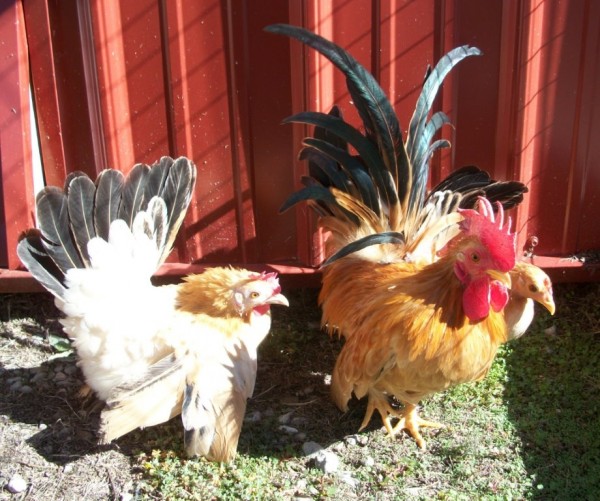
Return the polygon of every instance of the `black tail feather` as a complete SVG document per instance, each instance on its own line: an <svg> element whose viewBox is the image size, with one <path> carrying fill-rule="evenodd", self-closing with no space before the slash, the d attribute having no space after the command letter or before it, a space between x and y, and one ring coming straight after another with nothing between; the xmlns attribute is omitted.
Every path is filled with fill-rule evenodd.
<svg viewBox="0 0 600 501"><path fill-rule="evenodd" d="M282 24L266 26L265 30L273 33L282 34L294 38L311 47L326 57L345 74L348 89L365 127L366 139L373 142L378 148L378 161L371 164L365 158L371 169L385 169L388 174L377 176L384 181L381 186L385 204L389 207L393 207L398 203L398 199L403 200L410 187L410 169L408 157L405 150L400 126L392 106L385 94L373 76L345 50L333 43L303 28ZM392 176L388 182L387 176Z"/></svg>
<svg viewBox="0 0 600 501"><path fill-rule="evenodd" d="M124 220L130 228L131 227L136 214L145 207L146 185L149 177L150 167L144 164L136 164L128 175L125 180L121 197L121 202L119 208L118 218Z"/></svg>
<svg viewBox="0 0 600 501"><path fill-rule="evenodd" d="M528 192L528 188L522 183L517 181L497 181L491 178L488 173L475 166L465 166L453 172L445 179L432 189L430 196L435 193L443 191L450 191L461 194L462 198L460 204L460 208L474 208L477 202L478 197L485 196L491 203L500 202L505 210L515 207L522 202L524 193Z"/></svg>
<svg viewBox="0 0 600 501"><path fill-rule="evenodd" d="M102 171L98 176L96 180L96 193L94 203L94 219L97 235L104 240L108 240L110 224L118 217L119 207L125 179L123 174L116 170L108 169Z"/></svg>
<svg viewBox="0 0 600 501"><path fill-rule="evenodd" d="M83 267L83 262L72 238L70 229L67 197L62 189L48 185L36 196L37 222L43 238L42 243L50 256L63 273L74 267Z"/></svg>
<svg viewBox="0 0 600 501"><path fill-rule="evenodd" d="M390 244L401 244L405 243L405 239L403 233L393 232L383 232L378 234L369 235L354 241L339 250L322 263L321 267L325 267L340 259L353 253L357 252L373 245Z"/></svg>
<svg viewBox="0 0 600 501"><path fill-rule="evenodd" d="M89 256L87 248L88 242L96 236L94 221L94 202L96 190L95 184L91 181L87 175L80 173L79 175L72 177L66 187L68 210L70 225L76 246L83 261L87 265L89 265Z"/></svg>
<svg viewBox="0 0 600 501"><path fill-rule="evenodd" d="M17 254L21 260L36 279L48 290L58 297L62 297L65 291L64 280L64 274L49 255L42 241L41 233L37 229L32 229L22 235L17 246Z"/></svg>
<svg viewBox="0 0 600 501"><path fill-rule="evenodd" d="M131 228L138 213L147 209L150 213L138 222L162 251L157 267L161 264L169 253L190 201L195 183L196 169L193 163L184 157L174 160L168 157L164 157L151 167L143 164L137 164L126 178L119 171L111 170L102 171L94 183L84 174L79 171L68 175L63 189L52 186L45 187L36 197L37 221L39 231L33 229L23 236L17 247L18 255L36 279L55 295L61 296L64 292L64 277L69 269L89 266L88 242L96 236L108 241L110 225L116 218L123 218Z"/></svg>
<svg viewBox="0 0 600 501"><path fill-rule="evenodd" d="M429 148L429 144L433 135L446 121L436 113L428 122L427 118L431 111L431 107L435 98L444 79L457 63L470 56L481 55L481 51L477 48L464 45L450 51L442 57L434 68L428 74L416 104L415 110L410 122L406 148L409 154L413 169L413 184L410 194L409 207L420 207L424 199L428 177L429 165L429 154L424 154Z"/></svg>
<svg viewBox="0 0 600 501"><path fill-rule="evenodd" d="M422 89L409 125L406 143L403 143L399 122L389 101L372 75L341 47L305 29L282 24L267 26L266 31L295 38L328 58L345 75L347 87L364 126L364 134L344 121L338 108L334 107L330 113L304 112L285 119L283 123L297 122L315 126L314 137L305 140L300 159L309 160L309 173L315 183L304 181L306 187L289 198L282 208L284 210L301 201L308 201L320 216L336 216L346 206L353 211L342 215L343 220L352 220L345 241L342 237L338 242L351 241L335 253L326 263L379 243L405 243L407 252L411 252L421 243L420 236L441 217L460 208L473 207L480 195L492 201L500 201L506 210L520 203L527 188L520 182L502 182L491 179L488 174L475 167L466 167L453 173L427 194L430 158L437 149L451 147L446 139L433 139L443 126L451 122L441 110L432 114L432 105L442 83L451 70L463 59L482 54L478 48L465 45L451 50L440 59L434 68L428 67ZM347 196L362 203L353 206ZM354 157L348 150L350 145L358 155ZM374 233L362 238L365 230ZM355 233L355 226L361 227L361 232ZM377 222L374 217L388 220ZM336 226L336 233L344 226Z"/></svg>

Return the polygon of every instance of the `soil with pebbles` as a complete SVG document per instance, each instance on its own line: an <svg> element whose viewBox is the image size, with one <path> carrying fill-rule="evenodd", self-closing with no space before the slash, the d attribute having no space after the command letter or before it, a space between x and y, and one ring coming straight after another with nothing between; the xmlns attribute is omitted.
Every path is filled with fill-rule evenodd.
<svg viewBox="0 0 600 501"><path fill-rule="evenodd" d="M156 450L174 449L181 454L181 424L177 418L163 425L134 431L105 447L97 445L97 429L102 402L92 397L82 395L83 379L59 322L60 315L49 294L0 295L0 499L66 500L77 499L94 500L107 499L128 500L149 493L139 459ZM326 472L337 471L346 446L366 446L367 435L354 435L361 421L362 410L340 417L339 411L330 403L326 372L332 367L339 347L320 331L315 290L299 291L289 296L292 307L277 310L271 335L262 343L254 398L249 401L239 451L250 455L265 454L286 455L291 449L303 456L302 465L310 464ZM345 441L332 443L332 437L345 437ZM305 353L307 344L311 346L311 353Z"/></svg>
<svg viewBox="0 0 600 501"><path fill-rule="evenodd" d="M0 499L31 499L35 500L56 499L127 499L133 496L135 478L129 456L114 446L101 448L96 443L96 431L100 406L93 398L86 401L80 394L83 382L74 357L69 351L59 351L54 347L61 347L63 335L58 319L59 315L49 295L42 294L0 295Z"/></svg>

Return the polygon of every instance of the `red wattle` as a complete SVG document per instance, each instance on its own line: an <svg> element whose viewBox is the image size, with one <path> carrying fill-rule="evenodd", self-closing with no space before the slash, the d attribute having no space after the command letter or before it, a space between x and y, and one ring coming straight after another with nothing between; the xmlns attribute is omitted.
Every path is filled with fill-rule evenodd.
<svg viewBox="0 0 600 501"><path fill-rule="evenodd" d="M270 305L268 304L264 304L254 308L253 311L259 314L259 315L263 315L269 312L270 308Z"/></svg>
<svg viewBox="0 0 600 501"><path fill-rule="evenodd" d="M463 294L463 308L466 315L471 321L476 322L481 320L488 316L490 307L491 291L490 282L489 278L485 277L469 283Z"/></svg>
<svg viewBox="0 0 600 501"><path fill-rule="evenodd" d="M498 281L492 281L490 289L490 304L494 311L498 312L502 310L506 305L509 298L509 294L507 289L505 285Z"/></svg>

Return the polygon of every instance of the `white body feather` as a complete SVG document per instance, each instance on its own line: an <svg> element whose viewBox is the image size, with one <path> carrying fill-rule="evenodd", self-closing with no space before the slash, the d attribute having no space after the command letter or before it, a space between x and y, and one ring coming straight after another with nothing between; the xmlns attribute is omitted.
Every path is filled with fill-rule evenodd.
<svg viewBox="0 0 600 501"><path fill-rule="evenodd" d="M116 220L111 224L109 242L96 238L89 241L88 249L91 260L91 268L71 268L66 275L67 289L63 298L56 298L56 305L66 316L61 322L67 335L73 340L87 384L103 399L107 399L112 389L119 385L140 378L148 367L167 353L170 349L161 334L172 320L175 308L176 286L154 287L149 281L159 254L156 245L142 230L130 230L122 220Z"/></svg>

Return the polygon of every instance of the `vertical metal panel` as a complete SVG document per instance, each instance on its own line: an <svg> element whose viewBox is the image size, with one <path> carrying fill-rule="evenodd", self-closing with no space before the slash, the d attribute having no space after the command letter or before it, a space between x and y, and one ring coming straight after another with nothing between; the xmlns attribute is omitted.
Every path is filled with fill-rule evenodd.
<svg viewBox="0 0 600 501"><path fill-rule="evenodd" d="M135 162L148 162L160 157L168 148L163 81L159 12L157 4L154 0L145 0L133 2L120 2L116 0L93 1L91 5L97 74L101 103L104 139L106 144L108 166L128 171Z"/></svg>
<svg viewBox="0 0 600 501"><path fill-rule="evenodd" d="M305 27L349 50L356 59L367 68L371 69L372 19L372 2L368 0L350 0L342 2L306 2ZM298 112L306 109L328 113L334 105L338 105L345 119L356 124L359 118L346 87L345 78L326 58L312 50L304 48L305 68L304 82L306 87L303 92L305 99L302 109L293 111ZM315 230L308 262L302 263L314 266L323 261L324 235ZM308 207L302 207L302 212L308 211ZM307 169L304 164L300 169Z"/></svg>
<svg viewBox="0 0 600 501"><path fill-rule="evenodd" d="M22 230L31 225L33 221L33 208L31 198L23 196L24 192L33 190L33 182L31 168L30 116L29 95L29 77L27 57L27 44L23 11L21 2L6 0L0 2L0 45L2 49L2 58L0 58L0 236L0 266L15 268L19 263L15 248L18 237Z"/></svg>
<svg viewBox="0 0 600 501"><path fill-rule="evenodd" d="M540 254L563 256L596 247L600 244L600 230L597 225L582 225L582 211L586 203L587 186L586 173L593 172L592 158L598 154L599 144L588 139L593 131L598 129L599 116L594 114L594 98L598 97L599 78L598 45L598 4L590 1L571 2L528 1L523 3L518 17L520 50L516 62L520 67L520 89L517 119L519 126L514 158L519 177L530 186L531 191L519 213L519 227L524 235L537 235L540 242L535 251ZM579 240L578 234L583 228L586 238Z"/></svg>
<svg viewBox="0 0 600 501"><path fill-rule="evenodd" d="M56 139L62 137L62 125L59 101L55 54L53 47L50 18L50 5L44 0L29 0L24 5L24 10L26 25L28 29L29 61L34 91L39 141L47 169L46 181L50 184L61 184L66 175L64 142Z"/></svg>
<svg viewBox="0 0 600 501"><path fill-rule="evenodd" d="M192 260L204 259L216 262L241 261L240 244L238 237L236 213L236 176L240 176L239 170L233 164L231 127L228 97L230 88L227 73L226 47L225 43L227 22L218 1L200 2L193 3L177 1L167 3L168 26L170 43L169 50L171 64L172 88L176 129L176 146L179 154L184 154L195 160L198 167L198 181L194 198L186 222L187 248Z"/></svg>
<svg viewBox="0 0 600 501"><path fill-rule="evenodd" d="M293 211L280 216L277 211L297 181L292 168L295 153L292 139L293 127L280 125L282 119L291 114L291 78L289 44L278 44L274 36L262 30L267 24L287 20L289 16L288 2L246 2L246 11L237 8L238 2L233 1L234 15L234 29L244 34L244 39L236 54L237 81L240 90L245 89L248 101L246 106L240 105L246 134L249 139L247 150L253 198L253 210L256 220L256 230L255 245L259 262L290 262L296 258L297 229L295 225L296 216Z"/></svg>
<svg viewBox="0 0 600 501"><path fill-rule="evenodd" d="M600 209L599 178L600 142L594 140L600 131L600 4L592 0L561 2L546 0L508 0L500 3L475 0L308 0L267 2L150 0L136 2L59 0L24 0L30 59L26 57L20 2L3 2L3 45L11 56L2 60L0 137L4 223L0 265L13 267L17 231L31 224L33 196L29 170L27 68L30 64L46 181L59 185L68 171L83 170L92 175L107 165L128 171L135 162L151 162L165 154L190 156L199 167L198 185L173 262L236 263L263 262L314 265L321 260L321 240L309 210L303 206L278 216L278 207L294 189L306 167L295 160L307 127L279 125L284 116L306 109L328 112L335 102L354 125L360 123L341 75L326 59L299 44L262 32L264 26L277 21L303 25L343 46L376 75L393 103L405 132L428 64L435 64L446 51L460 44L477 45L485 55L461 62L446 81L434 106L448 113L456 128L445 127L441 135L452 140L453 147L432 158L432 183L447 175L451 168L473 163L490 171L497 179L521 178L531 189L517 217L521 248L531 234L539 237L538 254L560 256L600 247L600 225L594 224Z"/></svg>
<svg viewBox="0 0 600 501"><path fill-rule="evenodd" d="M61 185L68 171L81 170L93 176L97 170L91 133L92 127L85 82L85 47L82 43L81 32L76 0L54 0L46 2L35 0L26 0L23 4L25 8L31 73L35 107L38 123L42 158L46 182L50 184ZM88 5L82 1L80 5Z"/></svg>

